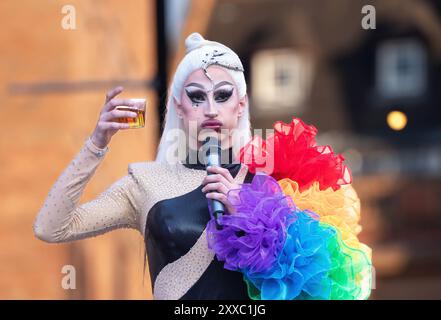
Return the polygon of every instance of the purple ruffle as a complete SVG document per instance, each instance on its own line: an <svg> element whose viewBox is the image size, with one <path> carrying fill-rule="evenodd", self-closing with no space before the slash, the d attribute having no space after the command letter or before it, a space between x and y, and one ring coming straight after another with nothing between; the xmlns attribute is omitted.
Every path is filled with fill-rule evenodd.
<svg viewBox="0 0 441 320"><path fill-rule="evenodd" d="M262 173L256 173L252 182L242 184L240 189L230 190L227 195L229 202L236 208L236 213L221 216L218 220L222 228L217 230L213 215L207 226L207 235L208 247L215 252L218 260L224 261L224 268L235 271L246 270L248 274L263 272L272 267L283 248L285 242L287 226L295 220L296 216L293 212L296 208L292 199L284 194L276 180Z"/></svg>

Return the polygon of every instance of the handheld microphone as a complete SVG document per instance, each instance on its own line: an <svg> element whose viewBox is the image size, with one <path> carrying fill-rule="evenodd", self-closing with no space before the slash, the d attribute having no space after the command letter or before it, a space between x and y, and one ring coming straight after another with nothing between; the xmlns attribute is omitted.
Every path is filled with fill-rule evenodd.
<svg viewBox="0 0 441 320"><path fill-rule="evenodd" d="M220 158L221 150L218 139L215 137L207 137L203 143L203 148L207 148L204 153L205 157L205 161L206 167L210 166L215 167L220 167L221 163ZM216 227L218 230L221 229L221 225L218 222L218 217L223 215L225 212L224 204L218 200L214 199L209 199L209 204L211 211L216 223ZM206 171L208 175L214 174L214 173Z"/></svg>

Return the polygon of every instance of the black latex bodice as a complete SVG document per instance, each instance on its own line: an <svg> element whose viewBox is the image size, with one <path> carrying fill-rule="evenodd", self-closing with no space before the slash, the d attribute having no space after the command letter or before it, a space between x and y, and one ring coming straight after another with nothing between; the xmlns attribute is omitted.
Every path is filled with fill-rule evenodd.
<svg viewBox="0 0 441 320"><path fill-rule="evenodd" d="M210 219L210 215L208 207L208 200L201 190L203 186L201 185L195 189L178 197L158 201L149 211L146 224L145 241L148 258L150 274L153 283L162 268L178 259L189 251L201 235ZM245 283L240 272L230 271L223 268L223 264L215 258L199 279L187 292L181 299L249 299ZM240 163L232 163L232 148L221 151L227 152L230 160L221 166L228 169L233 177L237 175L241 167ZM189 169L206 170L205 164L200 162L190 163L190 153L182 164ZM244 182L248 182L252 179L252 175L248 172Z"/></svg>

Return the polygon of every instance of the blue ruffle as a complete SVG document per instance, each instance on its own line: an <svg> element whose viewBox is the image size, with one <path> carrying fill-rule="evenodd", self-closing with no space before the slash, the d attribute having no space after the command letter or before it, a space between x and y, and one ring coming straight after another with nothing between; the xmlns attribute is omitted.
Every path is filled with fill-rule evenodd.
<svg viewBox="0 0 441 320"><path fill-rule="evenodd" d="M260 299L267 300L290 300L298 298L305 298L326 299L330 297L331 282L328 276L328 272L332 266L330 254L327 247L329 239L336 236L336 232L333 228L321 225L312 212L308 211L298 211L292 214L297 215L297 219L288 226L286 240L282 251L273 267L269 270L265 272L249 274L245 270L244 275L245 280L254 286L260 293Z"/></svg>

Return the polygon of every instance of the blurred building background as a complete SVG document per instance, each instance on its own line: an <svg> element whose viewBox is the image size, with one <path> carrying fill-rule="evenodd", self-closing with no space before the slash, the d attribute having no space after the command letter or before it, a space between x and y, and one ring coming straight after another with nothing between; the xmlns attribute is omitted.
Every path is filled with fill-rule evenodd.
<svg viewBox="0 0 441 320"><path fill-rule="evenodd" d="M149 298L151 294L147 275L143 285L143 241L135 230L118 230L92 239L64 244L47 244L34 237L32 224L50 189L60 174L78 152L86 139L94 129L108 90L117 85L126 87L121 97L145 97L148 101L146 129L122 131L112 139L111 150L88 185L80 202L85 202L94 198L114 181L127 174L127 163L154 159L158 136L156 90L154 84L157 72L156 7L154 1L87 1L0 1L0 15L3 26L0 30L1 48L0 98L3 102L0 112L4 127L0 145L1 154L0 249L0 299L92 299ZM76 290L64 290L61 285L63 265L73 265L76 269ZM76 29L71 30L62 28L62 19L67 15L61 11L66 4L75 9Z"/></svg>
<svg viewBox="0 0 441 320"><path fill-rule="evenodd" d="M288 123L294 115L318 127L320 144L328 144L344 155L354 175L354 186L361 200L362 232L359 238L373 248L373 263L376 269L376 288L372 293L371 299L441 298L441 251L438 244L441 240L441 46L441 1L388 0L374 1L341 0L331 1L290 0L260 1L228 0L217 2L207 30L207 37L225 43L233 48L244 61L251 98L252 123L255 128L269 128L274 121L281 119ZM376 15L376 29L365 30L361 25L362 9L365 4L373 5Z"/></svg>
<svg viewBox="0 0 441 320"><path fill-rule="evenodd" d="M66 244L45 244L32 235L32 223L50 188L93 130L107 90L116 85L124 85L123 97L148 97L147 128L121 132L112 140L110 152L88 185L82 202L92 199L114 181L127 173L127 163L153 160L160 132L160 120L164 112L167 84L184 52L183 41L188 34L197 31L209 39L225 43L238 53L245 65L253 128L271 128L275 120L289 122L294 115L319 128L319 143L330 145L345 156L354 176L354 186L361 200L362 231L360 239L372 247L376 279L371 299L441 299L441 293L441 184L441 2L434 0L333 0L169 0L97 1L77 0L68 2L76 9L76 30L66 30L61 27L63 1L4 1L0 2L0 15L4 26L0 31L1 49L0 98L4 101L0 110L5 132L0 143L2 184L0 188L0 298L115 299L151 299L151 289L147 271L143 282L143 239L133 230L119 230L94 238ZM75 265L77 272L77 290L63 290L61 286L62 266ZM364 5L373 5L376 15L376 29L366 29L361 26Z"/></svg>

